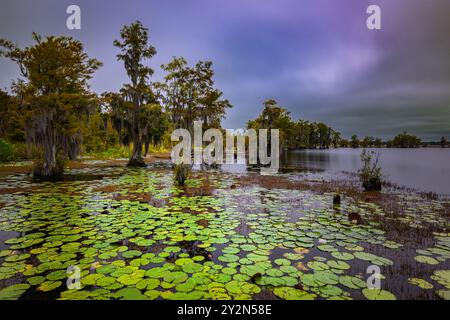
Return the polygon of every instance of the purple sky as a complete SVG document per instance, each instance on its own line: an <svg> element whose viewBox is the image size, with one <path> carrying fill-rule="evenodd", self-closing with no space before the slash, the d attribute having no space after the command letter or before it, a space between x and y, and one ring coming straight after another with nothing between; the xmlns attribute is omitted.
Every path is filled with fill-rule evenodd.
<svg viewBox="0 0 450 320"><path fill-rule="evenodd" d="M230 128L242 128L248 119L255 118L262 108L262 101L272 97L291 111L293 117L325 122L344 134L373 135L386 138L404 130L417 134L426 140L438 139L443 135L450 136L450 1L446 0L169 0L126 1L75 0L2 0L0 7L0 37L12 40L23 46L30 43L32 30L42 34L63 34L72 36L84 42L88 54L105 63L91 82L93 90L98 92L118 90L127 79L122 66L116 59L117 50L112 45L123 25L139 19L150 29L150 40L159 53L148 63L156 70L153 80L160 80L162 75L159 66L169 61L172 56L184 56L191 64L200 59L214 61L216 83L235 107L228 112L224 126ZM382 10L382 31L369 31L366 27L366 9L369 4L378 4ZM77 3L82 9L82 30L66 30L66 6ZM17 78L18 70L10 61L0 59L0 88L8 87L13 79Z"/></svg>

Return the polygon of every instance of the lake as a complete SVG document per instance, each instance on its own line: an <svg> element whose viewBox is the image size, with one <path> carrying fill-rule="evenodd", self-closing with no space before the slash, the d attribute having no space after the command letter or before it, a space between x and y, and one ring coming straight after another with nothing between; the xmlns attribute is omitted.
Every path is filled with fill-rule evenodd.
<svg viewBox="0 0 450 320"><path fill-rule="evenodd" d="M359 166L358 150L298 151L289 153L289 161L299 169L273 176L250 171L237 174L215 170L193 171L184 186L175 185L173 171L168 163L152 162L145 168L126 168L126 160L86 160L66 169L65 180L53 183L32 181L26 171L12 166L0 178L0 299L67 299L71 300L140 299L189 300L202 299L237 299L241 300L304 299L448 299L450 244L447 221L450 214L450 198L435 199L404 190L395 189L369 196L363 192L347 186L346 180L331 184L326 181L302 179L304 175L330 176ZM67 267L80 267L82 290L70 290L67 286ZM383 276L380 290L367 289L368 272L376 264ZM333 192L337 187L344 196L340 205L333 206ZM382 153L392 168L394 149ZM411 156L424 151L442 153L448 150L406 150Z"/></svg>
<svg viewBox="0 0 450 320"><path fill-rule="evenodd" d="M434 148L404 149L392 148L373 149L380 152L380 163L386 180L398 185L423 191L429 191L441 194L450 195L450 149ZM361 166L360 156L362 149L340 148L339 149L319 150L292 150L287 153L286 164L291 167L301 170L314 171L321 171L332 176L340 175L344 172L356 172Z"/></svg>

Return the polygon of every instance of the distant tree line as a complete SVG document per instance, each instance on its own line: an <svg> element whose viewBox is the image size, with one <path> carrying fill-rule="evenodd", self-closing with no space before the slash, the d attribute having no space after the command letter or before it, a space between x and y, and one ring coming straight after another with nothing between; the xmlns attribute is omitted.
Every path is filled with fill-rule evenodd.
<svg viewBox="0 0 450 320"><path fill-rule="evenodd" d="M384 141L382 139L369 136L365 136L363 139L359 139L356 135L352 135L349 141L343 139L341 142L341 147L362 148L380 148L384 147L391 148L417 148L425 145L424 144L421 139L414 135L404 132L395 136L392 140Z"/></svg>
<svg viewBox="0 0 450 320"><path fill-rule="evenodd" d="M270 99L263 103L263 110L259 116L255 119L247 122L247 128L258 129L280 129L280 134L281 146L290 149L324 149L341 147L346 148L412 148L425 147L429 145L439 145L443 148L448 147L448 140L443 136L439 142L432 142L425 143L417 136L403 132L397 135L391 140L384 141L380 138L370 136L366 136L361 139L356 135L352 135L349 140L342 138L341 133L321 122L312 122L301 119L293 121L288 110L282 107L274 100Z"/></svg>
<svg viewBox="0 0 450 320"><path fill-rule="evenodd" d="M280 145L285 148L296 149L306 148L311 149L315 148L324 149L332 147L339 147L341 140L341 134L325 124L321 122L312 122L300 119L296 121L293 121L288 110L278 105L275 100L271 99L263 102L263 112L255 119L247 122L247 128L252 129L280 129Z"/></svg>

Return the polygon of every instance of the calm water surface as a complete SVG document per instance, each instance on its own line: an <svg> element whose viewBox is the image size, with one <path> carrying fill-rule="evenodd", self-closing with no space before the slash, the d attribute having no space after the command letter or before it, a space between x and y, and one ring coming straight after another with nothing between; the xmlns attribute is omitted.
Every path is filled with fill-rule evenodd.
<svg viewBox="0 0 450 320"><path fill-rule="evenodd" d="M380 149L373 149L380 153L380 162L385 179L393 183L403 186L423 191L431 191L441 194L450 195L450 148L444 149L438 148L402 149L390 148L384 148ZM361 166L360 156L362 149L340 148L341 149L321 150L299 150L289 151L287 155L287 165L302 170L321 171L330 175L340 175L343 171L348 172L356 172Z"/></svg>

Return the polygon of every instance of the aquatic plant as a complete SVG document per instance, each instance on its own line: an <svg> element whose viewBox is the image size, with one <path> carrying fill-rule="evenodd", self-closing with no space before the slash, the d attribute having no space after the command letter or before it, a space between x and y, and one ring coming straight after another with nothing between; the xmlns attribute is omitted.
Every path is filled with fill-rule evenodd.
<svg viewBox="0 0 450 320"><path fill-rule="evenodd" d="M191 170L190 165L181 164L177 164L175 165L174 166L174 179L177 185L180 186L184 186L186 181L187 180Z"/></svg>
<svg viewBox="0 0 450 320"><path fill-rule="evenodd" d="M341 202L341 195L338 189L337 191L333 196L333 206L337 206L336 207L340 206Z"/></svg>
<svg viewBox="0 0 450 320"><path fill-rule="evenodd" d="M379 154L372 150L363 149L361 154L362 168L358 170L358 174L363 186L366 191L380 191L382 186L382 177L381 168L379 164Z"/></svg>
<svg viewBox="0 0 450 320"><path fill-rule="evenodd" d="M0 177L0 228L5 248L0 251L0 299L35 298L82 299L256 299L262 294L271 299L362 299L449 298L448 260L450 256L450 234L446 231L425 234L433 240L433 246L425 249L417 242L401 249L402 244L382 227L381 221L391 219L380 206L347 195L338 215L331 205L333 194L283 188L267 189L256 182L243 188L239 183L240 176L226 173L193 172L183 188L176 186L172 172L165 167L152 170L118 167L72 169L70 173L102 173L108 175L96 180L65 181L55 184L33 182L34 192L27 189L31 184L24 175ZM403 221L407 233L422 234L418 231L427 222L444 229L449 220L436 215L437 210L447 203L437 200L423 201L409 193L398 198L405 210L405 215L392 221ZM387 277L382 282L382 289L368 290L364 274L367 267L374 264L380 266L385 274L407 273L405 278ZM81 269L81 290L69 290L65 288L68 267L75 265ZM206 182L215 189L210 195L188 196L186 190L203 188ZM346 217L349 212L357 212L365 223L354 224Z"/></svg>

